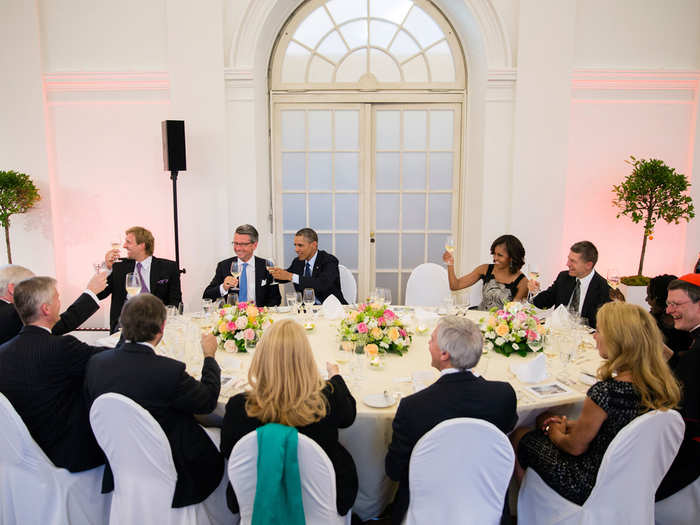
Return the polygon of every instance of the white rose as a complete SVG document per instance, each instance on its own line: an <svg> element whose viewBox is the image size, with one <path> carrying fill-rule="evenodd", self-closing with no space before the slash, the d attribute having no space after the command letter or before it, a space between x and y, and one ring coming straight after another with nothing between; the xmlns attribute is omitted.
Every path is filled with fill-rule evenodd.
<svg viewBox="0 0 700 525"><path fill-rule="evenodd" d="M223 346L224 350L231 353L235 353L237 351L237 347L235 341L233 340L226 340Z"/></svg>
<svg viewBox="0 0 700 525"><path fill-rule="evenodd" d="M486 351L490 351L493 350L494 346L492 342L489 341L485 343L484 347Z"/></svg>
<svg viewBox="0 0 700 525"><path fill-rule="evenodd" d="M383 341L379 343L379 346L383 348L388 349L390 345Z"/></svg>
<svg viewBox="0 0 700 525"><path fill-rule="evenodd" d="M497 337L494 342L496 346L500 346L504 344L505 343L505 339L501 337Z"/></svg>
<svg viewBox="0 0 700 525"><path fill-rule="evenodd" d="M524 330L519 330L517 334L519 337L524 338L526 335L526 331Z"/></svg>

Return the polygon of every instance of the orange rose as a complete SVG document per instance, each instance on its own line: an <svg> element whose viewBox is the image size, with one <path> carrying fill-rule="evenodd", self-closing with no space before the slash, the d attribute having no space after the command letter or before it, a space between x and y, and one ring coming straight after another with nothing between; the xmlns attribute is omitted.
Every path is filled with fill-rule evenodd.
<svg viewBox="0 0 700 525"><path fill-rule="evenodd" d="M495 331L498 336L502 337L508 334L509 330L509 329L507 325L508 324L502 323L496 327Z"/></svg>

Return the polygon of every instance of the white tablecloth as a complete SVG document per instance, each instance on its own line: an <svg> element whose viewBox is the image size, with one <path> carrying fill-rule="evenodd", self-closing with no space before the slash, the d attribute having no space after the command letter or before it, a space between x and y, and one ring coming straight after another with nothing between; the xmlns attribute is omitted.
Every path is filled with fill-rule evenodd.
<svg viewBox="0 0 700 525"><path fill-rule="evenodd" d="M413 392L412 375L417 372L426 376L430 383L439 377L438 371L431 368L428 341L435 322L423 333L415 335L410 349L404 356L386 355L382 370L370 368L365 362L361 381L351 381L348 364L341 365L341 372L357 401L357 418L352 426L340 431L340 441L353 456L359 474L359 492L353 509L363 520L378 515L392 499L395 486L384 474L384 459L392 434L391 424L397 405L379 409L370 407L361 401L366 395L387 392L409 395ZM475 371L489 379L508 381L515 388L518 399L519 426L532 424L536 415L547 409L555 408L558 412L574 417L578 415L588 386L578 381L572 384L568 393L549 398L539 398L534 394L510 372L510 363L535 358L534 353L525 358L516 355L507 357L491 352L483 357ZM202 356L198 341L200 328L184 319L167 324L164 340L158 347L159 352L185 361L191 375L198 377L201 372ZM218 412L223 415L223 406L230 396L243 389L252 354L233 354L218 350L216 358L222 369L222 390ZM340 355L336 329L339 322L318 318L314 320L315 328L307 333L319 368L325 370L325 361L335 361ZM571 379L578 380L580 369L595 370L600 360L591 337L581 331L572 340L579 346L578 354L567 370ZM550 376L543 383L551 383L562 370L558 359L549 357ZM462 313L475 321L484 316L483 312L468 311ZM274 319L286 318L290 314L273 314Z"/></svg>

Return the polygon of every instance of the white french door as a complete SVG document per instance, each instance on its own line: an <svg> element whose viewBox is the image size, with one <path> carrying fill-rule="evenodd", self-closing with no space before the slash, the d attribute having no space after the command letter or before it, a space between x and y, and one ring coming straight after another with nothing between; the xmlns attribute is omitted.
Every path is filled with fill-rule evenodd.
<svg viewBox="0 0 700 525"><path fill-rule="evenodd" d="M406 282L411 271L422 262L440 262L445 239L449 235L459 238L458 226L461 104L417 104L343 103L323 104L273 103L273 184L277 253L282 254L286 265L294 257L293 236L298 229L309 226L319 233L319 248L335 254L343 265L351 270L358 282L358 300L363 300L376 285L391 289L394 303L403 304Z"/></svg>

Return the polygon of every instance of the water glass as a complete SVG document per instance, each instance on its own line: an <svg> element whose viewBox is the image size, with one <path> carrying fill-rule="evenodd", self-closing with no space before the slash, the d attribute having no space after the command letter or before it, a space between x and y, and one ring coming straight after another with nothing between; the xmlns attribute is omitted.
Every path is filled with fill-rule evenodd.
<svg viewBox="0 0 700 525"><path fill-rule="evenodd" d="M210 314L213 308L213 301L210 299L205 298L201 300L201 309L205 316L211 315Z"/></svg>
<svg viewBox="0 0 700 525"><path fill-rule="evenodd" d="M297 303L297 294L295 293L289 293L287 294L286 295L286 305L290 307L291 311L296 313Z"/></svg>

